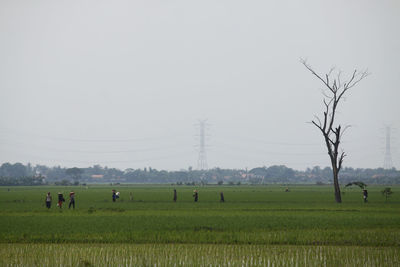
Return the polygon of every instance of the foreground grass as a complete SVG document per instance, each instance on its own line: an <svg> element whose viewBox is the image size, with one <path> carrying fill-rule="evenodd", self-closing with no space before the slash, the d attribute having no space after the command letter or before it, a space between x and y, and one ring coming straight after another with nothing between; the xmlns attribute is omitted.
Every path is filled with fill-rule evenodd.
<svg viewBox="0 0 400 267"><path fill-rule="evenodd" d="M126 244L115 244L111 245L103 244L68 244L64 245L54 244L0 244L0 266L400 266L400 248L378 248L353 246L349 247L325 246L272 246L250 245L219 245L163 244L144 244L140 245Z"/></svg>

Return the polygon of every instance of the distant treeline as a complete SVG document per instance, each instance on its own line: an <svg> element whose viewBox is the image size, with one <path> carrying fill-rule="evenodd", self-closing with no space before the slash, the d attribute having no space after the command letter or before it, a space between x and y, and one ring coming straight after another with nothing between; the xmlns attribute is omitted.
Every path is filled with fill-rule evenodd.
<svg viewBox="0 0 400 267"><path fill-rule="evenodd" d="M260 167L249 170L239 169L227 169L215 168L207 170L194 170L190 167L186 170L173 171L159 170L150 167L141 169L127 169L123 170L96 165L86 168L67 168L58 166L52 167L41 165L36 165L16 163L15 164L5 163L0 166L0 185L27 185L56 184L63 185L85 183L171 183L180 185L189 184L293 184L328 184L332 182L332 171L330 167L322 168L318 167L308 168L304 171L294 170L283 165L266 167ZM345 184L356 181L361 181L367 184L400 184L400 171L394 169L386 170L382 168L372 169L355 169L346 167L340 173L339 178L341 183Z"/></svg>
<svg viewBox="0 0 400 267"><path fill-rule="evenodd" d="M46 184L44 180L38 177L0 177L0 186L25 186L42 185Z"/></svg>

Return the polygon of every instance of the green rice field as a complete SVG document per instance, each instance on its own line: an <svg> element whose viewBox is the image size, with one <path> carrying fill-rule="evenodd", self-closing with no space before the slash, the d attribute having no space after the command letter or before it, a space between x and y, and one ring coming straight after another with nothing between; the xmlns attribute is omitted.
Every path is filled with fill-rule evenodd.
<svg viewBox="0 0 400 267"><path fill-rule="evenodd" d="M0 187L0 266L181 266L373 266L400 266L400 187L392 186L393 193L387 201L380 192L385 186L368 187L369 194L368 203L363 202L360 188L343 188L343 204L334 203L333 186L289 186L290 192L285 192L286 186L206 186L202 187L155 185L122 185L118 186L90 185L86 187ZM76 209L68 209L68 194L72 189L76 194ZM66 201L61 209L55 205L58 191L63 191ZM45 196L48 191L52 192L53 200L52 207L48 210L45 206ZM122 193L116 203L112 202L111 193L112 188ZM192 195L194 189L199 190L199 202L194 203ZM173 188L179 193L177 203L173 202ZM219 194L223 190L226 202L221 203Z"/></svg>

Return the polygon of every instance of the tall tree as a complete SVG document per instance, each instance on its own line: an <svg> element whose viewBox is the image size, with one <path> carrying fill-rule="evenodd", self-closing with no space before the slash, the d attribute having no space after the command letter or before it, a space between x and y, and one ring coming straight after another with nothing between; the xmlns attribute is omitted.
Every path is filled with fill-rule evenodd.
<svg viewBox="0 0 400 267"><path fill-rule="evenodd" d="M315 115L315 120L312 120L312 124L318 128L323 136L325 144L327 148L332 168L335 194L335 199L337 203L342 203L340 188L338 178L339 173L342 167L343 161L346 155L343 149L339 154L339 147L343 134L347 127L343 127L335 122L338 105L346 93L368 75L367 71L358 72L356 69L349 78L345 80L342 80L342 74L340 71L333 75L335 69L333 67L324 77L314 71L313 69L305 60L301 59L301 63L318 79L323 83L325 89L323 93L324 97L323 99L324 109L322 118Z"/></svg>

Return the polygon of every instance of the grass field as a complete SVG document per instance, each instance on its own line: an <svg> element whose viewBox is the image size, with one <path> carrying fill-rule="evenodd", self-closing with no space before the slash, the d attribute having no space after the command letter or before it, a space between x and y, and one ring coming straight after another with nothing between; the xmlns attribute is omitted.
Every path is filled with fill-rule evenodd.
<svg viewBox="0 0 400 267"><path fill-rule="evenodd" d="M87 187L0 187L0 255L10 255L9 262L19 263L12 255L29 255L29 251L37 251L36 255L48 255L49 267L57 260L52 258L52 251L62 250L59 260L75 257L65 255L74 247L87 252L87 263L84 256L77 257L74 265L90 263L96 265L94 259L100 259L100 249L110 259L114 257L129 260L135 265L139 262L167 263L180 262L184 265L231 265L287 265L288 259L306 266L306 261L327 265L338 260L344 265L375 265L384 260L392 266L399 264L400 238L400 193L400 187L392 187L393 194L387 202L380 192L384 186L369 187L369 203L363 203L361 190L357 188L344 189L343 204L335 204L331 186L290 186L290 192L284 192L284 186L213 186L199 187L199 203L194 203L192 195L194 187L181 186L176 188L178 192L177 204L172 201L174 187L145 185L125 186L105 186L91 185ZM71 189L76 193L76 210L69 210L66 204L61 211L56 205L57 192L62 191L66 197ZM47 190L53 194L52 208L48 211L43 204ZM121 198L114 204L111 199L111 188L121 192ZM28 256L20 265L34 265L34 258ZM224 191L226 203L219 203L219 191ZM152 260L143 258L143 253L137 251L149 251L147 255L152 255ZM260 264L247 262L255 256ZM159 251L171 251L167 256ZM190 263L192 258L203 260ZM365 255L364 259L354 255ZM134 199L130 200L131 191ZM1 261L0 265L8 265Z"/></svg>

